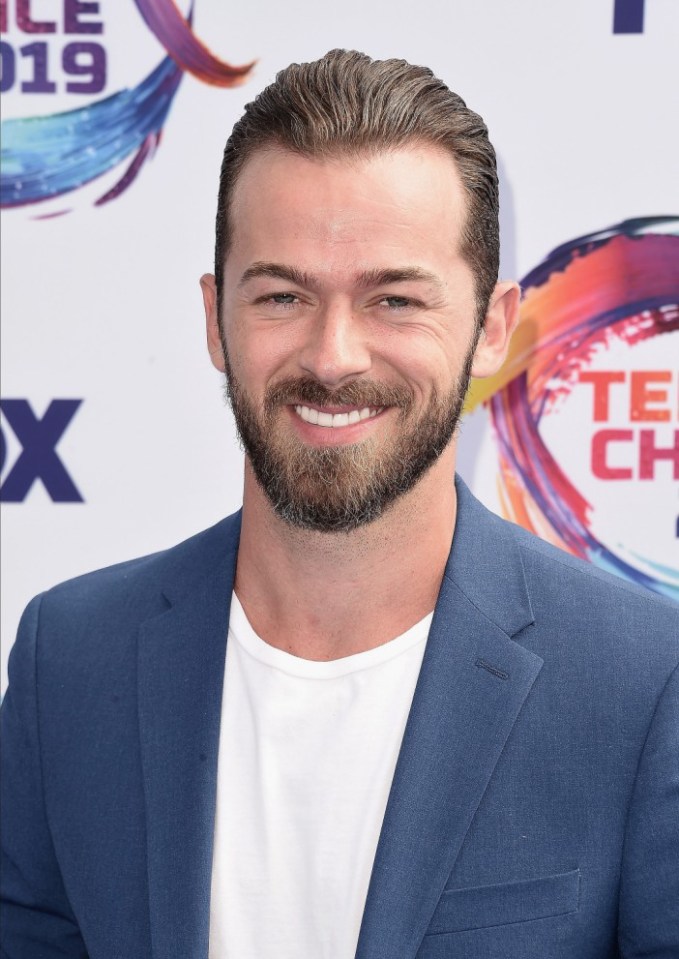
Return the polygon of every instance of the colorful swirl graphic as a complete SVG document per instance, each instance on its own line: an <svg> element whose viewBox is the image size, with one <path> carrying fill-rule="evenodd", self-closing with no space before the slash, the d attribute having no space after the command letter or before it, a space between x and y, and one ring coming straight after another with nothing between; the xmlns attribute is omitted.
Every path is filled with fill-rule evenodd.
<svg viewBox="0 0 679 959"><path fill-rule="evenodd" d="M0 204L3 208L20 207L54 198L80 188L130 158L130 163L119 181L95 202L100 205L117 197L134 181L145 161L152 156L158 144L171 105L185 71L210 84L222 87L232 87L246 80L254 64L234 66L217 58L194 35L192 29L192 7L186 19L172 0L134 0L141 16L169 54L136 88L123 90L80 109L44 116L2 121L2 150L0 156Z"/></svg>
<svg viewBox="0 0 679 959"><path fill-rule="evenodd" d="M639 569L612 552L591 533L591 507L560 468L540 436L540 420L568 395L596 352L616 339L632 345L679 329L679 217L655 217L627 221L607 230L577 239L558 248L524 278L521 319L508 360L497 377L476 381L466 409L487 402L499 447L501 503L506 516L545 539L596 565L679 601L679 569L670 569L639 556Z"/></svg>

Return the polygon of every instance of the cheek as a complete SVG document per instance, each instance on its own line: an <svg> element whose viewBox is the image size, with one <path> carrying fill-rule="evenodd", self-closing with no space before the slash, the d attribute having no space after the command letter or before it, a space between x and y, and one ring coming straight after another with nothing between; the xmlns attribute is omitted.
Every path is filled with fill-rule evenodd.
<svg viewBox="0 0 679 959"><path fill-rule="evenodd" d="M463 362L453 347L440 341L424 340L419 339L409 343L407 349L385 358L392 370L396 370L402 378L407 381L419 401L427 401L433 392L444 395L451 390L459 377Z"/></svg>
<svg viewBox="0 0 679 959"><path fill-rule="evenodd" d="M227 347L230 366L234 377L243 391L255 402L259 402L272 382L280 378L280 357L278 352L271 350L272 343L265 336L241 335L232 330L232 335L227 337Z"/></svg>
<svg viewBox="0 0 679 959"><path fill-rule="evenodd" d="M472 361L476 345L476 337L474 333L466 337L455 337L450 340L445 351L445 378L450 388L459 382L460 378L465 374L465 369Z"/></svg>
<svg viewBox="0 0 679 959"><path fill-rule="evenodd" d="M298 361L304 347L303 329L298 324L268 324L256 323L247 327L235 328L228 342L233 344L233 356L238 358L238 367L243 370L243 376L247 377L252 389L264 390L273 383L284 379L302 376Z"/></svg>

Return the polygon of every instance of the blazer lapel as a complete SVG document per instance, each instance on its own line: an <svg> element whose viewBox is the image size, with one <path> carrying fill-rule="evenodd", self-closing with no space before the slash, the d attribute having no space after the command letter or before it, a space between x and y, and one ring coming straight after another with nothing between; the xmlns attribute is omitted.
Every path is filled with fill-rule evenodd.
<svg viewBox="0 0 679 959"><path fill-rule="evenodd" d="M519 551L506 527L476 502L463 484L458 483L458 514L453 547L443 580L387 806L371 878L355 959L411 959L415 956L479 804L514 723L542 665L542 659L509 639L533 620Z"/></svg>
<svg viewBox="0 0 679 959"><path fill-rule="evenodd" d="M220 721L226 642L240 526L239 515L220 525L220 535L212 538L213 549L196 550L177 570L173 584L163 590L170 608L142 625L139 647L138 676L139 725L146 806L149 897L153 955L159 959L208 959L210 887Z"/></svg>

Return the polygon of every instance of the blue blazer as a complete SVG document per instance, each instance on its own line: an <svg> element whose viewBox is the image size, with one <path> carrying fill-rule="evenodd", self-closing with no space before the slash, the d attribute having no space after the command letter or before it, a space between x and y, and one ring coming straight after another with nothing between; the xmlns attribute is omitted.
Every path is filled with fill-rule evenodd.
<svg viewBox="0 0 679 959"><path fill-rule="evenodd" d="M599 572L490 514L458 483L459 509L455 533L381 831L358 944L357 959L604 959L611 957L679 958L679 608ZM225 650L240 523L238 514L168 551L64 583L30 603L10 663L10 687L3 706L3 953L12 959L89 956L93 959L207 959L218 744Z"/></svg>

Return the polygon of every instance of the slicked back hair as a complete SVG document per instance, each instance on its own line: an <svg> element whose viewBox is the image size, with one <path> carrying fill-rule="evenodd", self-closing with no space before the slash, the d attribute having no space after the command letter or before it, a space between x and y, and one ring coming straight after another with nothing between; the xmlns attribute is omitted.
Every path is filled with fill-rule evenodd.
<svg viewBox="0 0 679 959"><path fill-rule="evenodd" d="M221 169L216 224L215 269L218 300L221 309L224 265L231 239L230 208L236 181L248 159L259 150L278 147L308 158L331 158L367 156L412 144L427 144L446 149L454 159L467 197L466 221L462 228L460 252L472 269L475 280L478 326L482 324L499 271L499 206L496 158L484 121L427 68L396 59L374 60L361 52L336 49L314 62L289 65L249 104L235 125L225 147Z"/></svg>

